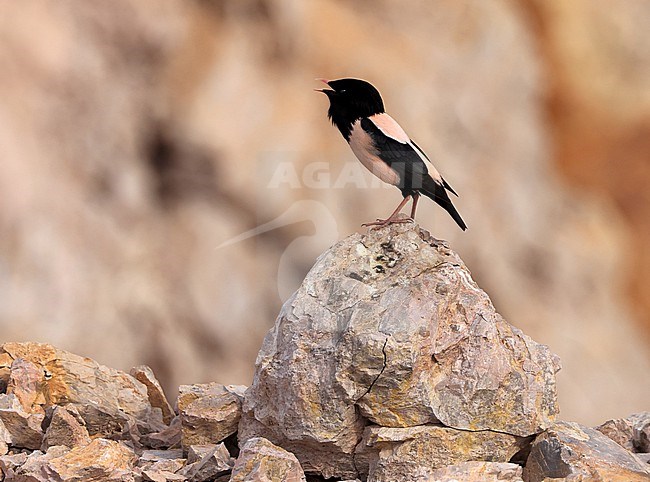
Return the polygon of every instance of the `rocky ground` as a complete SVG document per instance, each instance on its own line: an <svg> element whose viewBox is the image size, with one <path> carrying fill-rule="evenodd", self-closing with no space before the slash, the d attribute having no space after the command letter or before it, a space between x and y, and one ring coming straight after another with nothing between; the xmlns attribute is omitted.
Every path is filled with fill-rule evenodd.
<svg viewBox="0 0 650 482"><path fill-rule="evenodd" d="M404 224L350 236L322 254L298 290L285 304L258 355L254 380L250 388L214 383L182 386L172 408L151 369L141 365L126 373L42 343L3 343L0 352L0 466L4 481L34 482L47 481L302 481L306 480L429 481L650 481L650 411L588 427L558 420L556 375L560 368L559 357L501 318L455 251L415 225Z"/></svg>

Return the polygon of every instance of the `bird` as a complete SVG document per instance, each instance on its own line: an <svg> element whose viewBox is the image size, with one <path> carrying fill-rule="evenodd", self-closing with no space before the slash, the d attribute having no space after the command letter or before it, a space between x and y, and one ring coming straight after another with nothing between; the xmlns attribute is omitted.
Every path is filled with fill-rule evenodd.
<svg viewBox="0 0 650 482"><path fill-rule="evenodd" d="M327 114L332 123L341 133L360 162L373 174L383 181L400 189L403 199L391 215L385 219L378 219L374 222L364 223L363 226L375 226L379 227L394 223L414 222L418 201L421 195L428 197L445 209L463 231L468 228L450 199L448 192L459 196L433 165L422 149L413 141L399 124L386 112L381 94L373 85L364 80L353 78L343 78L334 80L320 79L328 88L313 89L327 95L330 105ZM411 198L413 202L410 219L403 218L398 215Z"/></svg>

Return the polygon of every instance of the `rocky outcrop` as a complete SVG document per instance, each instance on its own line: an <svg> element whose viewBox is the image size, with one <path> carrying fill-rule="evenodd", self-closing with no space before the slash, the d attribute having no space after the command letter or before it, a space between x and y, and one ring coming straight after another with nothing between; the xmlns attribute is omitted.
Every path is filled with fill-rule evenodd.
<svg viewBox="0 0 650 482"><path fill-rule="evenodd" d="M0 327L4 341L53 334L60 345L123 369L143 362L152 366L168 393L193 380L250 381L259 345L285 297L277 293L294 291L319 253L363 222L388 213L400 199L397 190L376 189L325 117L326 101L311 91L314 76L357 75L378 85L390 110L461 195L459 208L471 229L462 234L433 203L420 202L420 218L453 243L506 318L535 339L549 344L567 365L558 381L563 416L591 425L638 410L650 396L649 384L638 383L650 370L650 350L633 317L649 318L650 224L649 104L650 62L646 18L650 17L650 3L639 0L376 2L314 0L309 2L145 0L73 2L1 2L0 111ZM290 207L295 215L271 233L215 251L217 245L281 214ZM267 189L271 177L287 167L292 180ZM558 167L575 181L571 185L558 177ZM625 293L634 284L633 310ZM400 76L388 72L385 65L397 66ZM608 367L592 377L594 365Z"/></svg>
<svg viewBox="0 0 650 482"><path fill-rule="evenodd" d="M243 419L240 424L240 441L259 435L295 452L306 470L328 476L357 476L356 451L366 425L401 428L437 424L463 431L491 431L523 438L548 428L558 411L554 379L560 362L544 345L540 345L501 318L486 295L475 283L463 262L445 243L431 238L429 234L410 224L398 224L363 235L352 235L334 246L320 257L295 295L286 302L274 326L265 339L257 361L254 382L245 395ZM408 431L396 432L396 445L411 437ZM445 435L444 439L467 436L463 434ZM513 436L508 443L516 446Z"/></svg>
<svg viewBox="0 0 650 482"><path fill-rule="evenodd" d="M553 421L558 410L554 377L559 367L558 357L497 315L488 297L472 279L461 259L444 243L412 224L399 224L346 238L321 256L297 293L288 300L260 352L251 388L213 383L181 386L173 410L151 369L140 365L127 374L53 347L35 343L6 343L0 347L0 470L6 482L211 482L341 480L364 482L465 481L539 482L547 480L650 481L647 463L649 412L609 421L594 430L571 422Z"/></svg>

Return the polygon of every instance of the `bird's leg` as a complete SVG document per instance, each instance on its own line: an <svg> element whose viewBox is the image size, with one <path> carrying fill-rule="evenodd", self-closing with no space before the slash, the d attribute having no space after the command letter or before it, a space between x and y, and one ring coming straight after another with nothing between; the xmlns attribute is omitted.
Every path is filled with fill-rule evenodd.
<svg viewBox="0 0 650 482"><path fill-rule="evenodd" d="M376 221L362 224L362 226L367 227L372 226L376 226L380 227L395 223L403 223L412 222L412 219L409 218L405 219L396 219L396 217L407 202L411 199L412 195L407 195L388 218L384 220L380 219Z"/></svg>
<svg viewBox="0 0 650 482"><path fill-rule="evenodd" d="M410 216L413 221L415 221L415 217L418 201L420 196L419 192L414 192L413 197L413 201L411 213L411 216Z"/></svg>

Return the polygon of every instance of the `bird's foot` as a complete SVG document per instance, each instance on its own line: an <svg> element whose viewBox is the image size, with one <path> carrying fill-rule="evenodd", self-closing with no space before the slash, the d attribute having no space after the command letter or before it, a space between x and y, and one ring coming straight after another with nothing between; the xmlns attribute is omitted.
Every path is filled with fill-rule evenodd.
<svg viewBox="0 0 650 482"><path fill-rule="evenodd" d="M374 222L363 223L362 226L365 227L378 228L386 226L392 224L397 224L412 223L416 222L411 218L405 217L400 217L394 216L396 217L390 217L386 219L378 219Z"/></svg>

